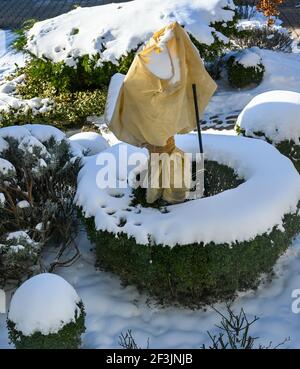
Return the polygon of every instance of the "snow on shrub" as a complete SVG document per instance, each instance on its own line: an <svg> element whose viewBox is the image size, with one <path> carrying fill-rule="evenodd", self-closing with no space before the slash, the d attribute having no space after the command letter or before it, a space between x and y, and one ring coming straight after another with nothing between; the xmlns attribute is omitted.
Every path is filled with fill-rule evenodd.
<svg viewBox="0 0 300 369"><path fill-rule="evenodd" d="M281 152L292 160L299 172L300 170L300 123L299 119L300 115L300 94L292 91L274 90L257 95L248 103L240 114L236 124L236 130L240 133L246 136L264 139L278 148Z"/></svg>
<svg viewBox="0 0 300 369"><path fill-rule="evenodd" d="M95 132L81 132L69 137L69 138L72 143L75 143L83 147L86 152L85 155L93 155L97 154L106 149L110 146L109 145L105 139L99 134Z"/></svg>
<svg viewBox="0 0 300 369"><path fill-rule="evenodd" d="M141 150L124 144L116 145L105 151L114 154L117 162L116 178L118 187L114 191L97 187L95 178L100 168L94 156L89 158L79 173L76 200L86 218L90 237L97 244L97 256L99 264L105 269L117 273L125 283L134 284L156 296L163 301L176 301L184 305L197 305L232 296L237 291L257 286L261 273L270 271L280 254L284 252L300 228L300 218L298 214L298 204L300 200L300 177L291 162L273 147L263 141L231 136L203 135L207 169L211 168L209 184L217 177L217 185L212 184L211 196L170 206L146 207L142 200L133 201L136 194L130 187L122 188L125 173L124 162L119 162L119 150L127 148L128 154L141 152ZM186 152L197 153L197 135L185 135L176 137L176 145ZM219 187L223 192L214 191L219 182L231 184L226 188ZM242 184L236 179L244 179ZM128 165L128 172L133 168Z"/></svg>
<svg viewBox="0 0 300 369"><path fill-rule="evenodd" d="M77 8L67 13L51 19L36 23L27 33L27 50L38 57L48 59L56 63L63 62L67 65L72 67L76 66L78 59L86 55L92 56L99 55L98 67L106 60L116 64L122 56L136 49L151 37L154 32L175 21L181 24L200 43L210 46L218 39L228 43L227 37L219 32L216 24L229 22L233 21L235 7L232 0L212 0L208 2L204 0L167 0L163 1L157 0L135 0L130 2L116 3L93 7Z"/></svg>
<svg viewBox="0 0 300 369"><path fill-rule="evenodd" d="M0 286L4 287L8 283L21 281L39 270L39 259L42 248L46 242L59 233L61 233L60 242L67 241L72 229L72 215L74 210L73 199L75 193L77 173L80 165L79 158L73 158L71 143L66 139L64 133L53 127L40 125L13 126L0 129L0 143L1 147L0 168L0 200L1 204L0 231ZM77 155L82 154L77 148Z"/></svg>
<svg viewBox="0 0 300 369"><path fill-rule="evenodd" d="M99 115L103 114L106 94L104 88L104 91L99 90L99 85L93 85L97 90L89 91L79 91L69 92L70 89L76 90L79 77L76 72L69 74L67 78L68 84L64 76L59 73L65 74L60 67L56 70L51 69L45 67L44 62L39 59L35 59L28 63L23 69L18 71L19 76L10 81L0 84L0 125L6 126L14 124L18 124L42 122L62 126L71 125L75 126L86 122L86 117L90 115ZM91 81L95 82L91 76L89 76ZM85 77L85 81L90 80Z"/></svg>
<svg viewBox="0 0 300 369"><path fill-rule="evenodd" d="M83 304L75 290L70 284L61 277L54 274L44 273L35 276L25 282L17 289L12 298L9 310L7 325L8 325L10 340L15 344L16 348L33 348L38 349L61 348L79 348L81 343L81 334L85 331L84 322L85 314Z"/></svg>
<svg viewBox="0 0 300 369"><path fill-rule="evenodd" d="M234 55L230 56L227 62L227 68L228 78L229 84L233 87L238 88L242 88L248 86L252 84L258 85L262 82L264 74L265 68L263 64L262 59L257 48L254 48L240 51Z"/></svg>
<svg viewBox="0 0 300 369"><path fill-rule="evenodd" d="M25 66L17 70L15 79L0 86L0 119L2 125L44 122L50 124L55 124L59 127L81 125L85 123L88 116L96 115L101 116L104 112L106 89L112 76L118 72L126 74L139 47L152 36L154 32L172 22L176 21L185 26L204 60L210 60L221 54L236 26L235 7L232 0L213 0L209 2L202 0L170 0L164 1L154 0L136 0L129 2L91 7L77 8L63 15L37 23L27 22L24 29L19 31L14 45L19 49L24 47L28 55Z"/></svg>
<svg viewBox="0 0 300 369"><path fill-rule="evenodd" d="M162 2L158 0L136 0L130 2L75 9L63 15L37 23L31 28L22 33L22 43L26 34L27 40L27 45L25 49L29 54L29 58L24 68L20 69L17 73L24 78L17 88L17 93L27 100L24 106L31 105L31 99L37 96L50 97L52 102L51 111L35 115L29 114L30 122L36 122L36 116L48 118L49 114L54 115L55 120L82 123L82 116L97 115L103 115L106 89L112 76L118 72L126 74L139 47L149 39L154 32L172 22L177 21L187 29L204 59L214 58L222 52L225 43L228 43L230 34L235 31L236 22L233 2L229 0L213 0L208 3L204 0L168 0ZM18 115L18 119L24 123L24 112ZM11 111L5 113L5 122L9 122L9 115ZM86 94L80 98L75 94L80 92ZM63 109L64 104L68 109ZM21 103L16 101L16 105Z"/></svg>

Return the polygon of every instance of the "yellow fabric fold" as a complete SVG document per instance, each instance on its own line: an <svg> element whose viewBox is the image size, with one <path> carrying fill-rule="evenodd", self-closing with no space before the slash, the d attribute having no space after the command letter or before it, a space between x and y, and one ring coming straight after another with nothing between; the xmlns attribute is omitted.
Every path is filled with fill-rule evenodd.
<svg viewBox="0 0 300 369"><path fill-rule="evenodd" d="M143 49L136 56L124 80L109 127L120 140L139 147L159 146L163 147L171 137L178 133L186 133L195 129L196 125L192 85L197 84L199 113L202 114L217 86L206 70L198 52L185 31L179 24L175 22L155 33ZM148 189L149 203L160 194L167 202L178 202L177 199L184 199L183 194L187 190L186 185L176 189L171 186L170 190L158 191L154 196L152 189ZM171 67L171 75L166 78L159 78L150 68L151 62L159 53L163 53L164 62ZM171 176L170 183L176 181L176 167L168 169ZM172 152L177 152L178 162L184 160L183 153L175 147ZM163 164L158 171L167 170ZM148 167L152 170L151 162Z"/></svg>

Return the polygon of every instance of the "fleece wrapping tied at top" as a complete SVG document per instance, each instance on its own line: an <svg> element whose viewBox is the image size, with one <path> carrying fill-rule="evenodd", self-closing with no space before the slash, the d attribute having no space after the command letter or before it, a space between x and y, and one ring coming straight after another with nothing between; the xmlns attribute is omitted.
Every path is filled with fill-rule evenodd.
<svg viewBox="0 0 300 369"><path fill-rule="evenodd" d="M178 133L185 133L193 130L196 126L194 105L193 101L192 84L196 84L198 93L198 103L200 112L202 113L216 89L216 85L205 69L199 54L186 32L179 24L175 22L154 34L142 51L137 54L125 78L121 88L110 124L110 129L120 140L136 146L143 146L147 144L159 146L165 146L168 139ZM149 69L151 59L155 53L160 53L167 47L173 74L166 79L160 78ZM162 38L168 34L170 35L165 41L163 46Z"/></svg>

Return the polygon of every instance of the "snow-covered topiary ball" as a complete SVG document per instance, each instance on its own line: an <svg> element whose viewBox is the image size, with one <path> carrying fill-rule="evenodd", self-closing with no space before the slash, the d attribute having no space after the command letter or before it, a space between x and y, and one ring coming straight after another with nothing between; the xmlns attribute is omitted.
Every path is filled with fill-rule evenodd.
<svg viewBox="0 0 300 369"><path fill-rule="evenodd" d="M237 120L236 126L236 130L243 135L250 137L260 138L264 139L278 148L281 152L292 160L299 171L300 169L300 93L290 91L278 90L273 90L255 96L246 106L240 114Z"/></svg>
<svg viewBox="0 0 300 369"><path fill-rule="evenodd" d="M99 134L95 132L82 132L71 136L69 139L72 143L78 144L86 151L87 155L95 155L108 148L109 146L108 142Z"/></svg>
<svg viewBox="0 0 300 369"><path fill-rule="evenodd" d="M228 81L231 86L235 88L241 88L246 87L249 85L257 85L261 83L264 75L265 68L261 57L258 50L256 48L252 48L241 51L230 57L227 62Z"/></svg>
<svg viewBox="0 0 300 369"><path fill-rule="evenodd" d="M23 283L17 290L13 296L10 306L8 317L8 326L10 338L17 348L79 348L81 341L81 335L84 331L84 308L81 300L73 287L61 277L57 275L48 273L44 273L35 276Z"/></svg>

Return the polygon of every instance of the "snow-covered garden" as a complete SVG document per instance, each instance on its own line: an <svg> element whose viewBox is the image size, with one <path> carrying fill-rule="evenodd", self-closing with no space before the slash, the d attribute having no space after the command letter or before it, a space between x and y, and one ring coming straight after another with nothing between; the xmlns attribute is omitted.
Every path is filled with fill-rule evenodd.
<svg viewBox="0 0 300 369"><path fill-rule="evenodd" d="M299 270L300 254L300 40L294 39L278 17L269 18L254 8L237 6L230 0L135 0L130 2L75 9L68 13L40 22L29 21L18 33L0 29L0 289L0 348L77 348L120 348L132 334L138 347L163 348L191 348L210 347L222 314L245 312L250 320L259 317L251 327L252 346L299 348L300 278ZM170 24L181 24L200 54L208 72L218 86L202 117L205 175L203 196L173 205L158 201L148 205L145 189L138 183L148 164L148 150L119 141L109 127L124 79L136 55L155 32ZM164 48L170 38L160 39L162 50L149 63L149 72L162 80L173 78L174 62ZM175 147L191 155L192 176L197 175L198 134L194 131L175 136ZM114 186L99 186L100 179L107 181Z"/></svg>

